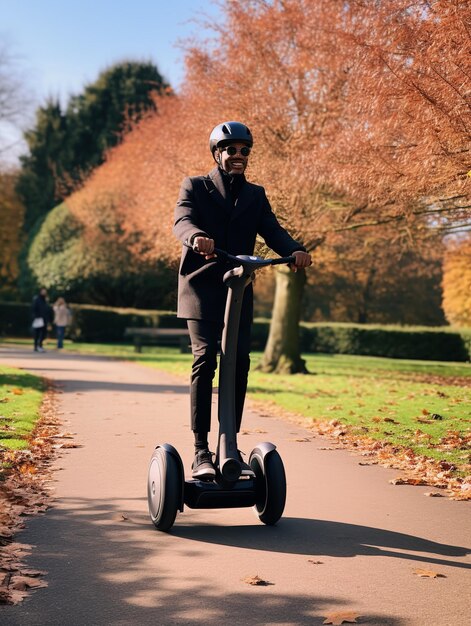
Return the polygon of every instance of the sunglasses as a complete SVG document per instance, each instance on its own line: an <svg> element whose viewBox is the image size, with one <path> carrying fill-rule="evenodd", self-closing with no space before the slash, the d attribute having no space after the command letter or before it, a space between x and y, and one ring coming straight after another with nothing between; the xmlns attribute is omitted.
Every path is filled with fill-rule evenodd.
<svg viewBox="0 0 471 626"><path fill-rule="evenodd" d="M222 146L221 151L227 151L228 156L234 156L239 152L242 156L247 157L248 157L251 151L251 148L247 146L244 146L239 150L234 146L228 145L230 146L223 147Z"/></svg>

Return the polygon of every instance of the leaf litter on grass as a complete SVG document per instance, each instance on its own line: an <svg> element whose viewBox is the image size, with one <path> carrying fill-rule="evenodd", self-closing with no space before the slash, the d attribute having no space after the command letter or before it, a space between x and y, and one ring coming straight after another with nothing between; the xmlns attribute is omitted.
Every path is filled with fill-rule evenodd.
<svg viewBox="0 0 471 626"><path fill-rule="evenodd" d="M53 442L59 431L60 422L57 415L55 390L51 384L44 395L40 411L41 416L29 440L27 449L12 450L0 449L0 468L3 468L0 484L0 604L16 604L24 599L30 590L48 586L43 577L46 573L38 570L33 570L25 565L25 560L31 551L31 547L14 541L15 534L24 527L24 517L43 513L49 508L51 500L51 489L48 483L52 474L51 463L57 454Z"/></svg>
<svg viewBox="0 0 471 626"><path fill-rule="evenodd" d="M354 367L349 370L356 373L350 377L351 386L345 387L345 375L335 367L335 358L326 359L316 355L311 358L318 375L314 378L293 376L290 382L291 391L286 393L283 376L274 376L276 389L263 388L256 374L248 384L256 405L266 412L268 406L273 415L282 415L302 422L310 429L335 441L335 445L322 447L329 449L347 448L358 452L373 462L403 470L402 484L424 484L445 490L451 498L463 500L471 498L470 417L465 411L470 402L471 377L448 375L453 372L467 371L469 367L426 363L418 364L424 368L438 368L447 375L395 371L395 368L414 368L416 363L398 363L383 359L374 359L374 366L380 365L380 370ZM361 357L351 357L352 363L363 362ZM306 425L306 418L313 421ZM452 464L444 467L443 462Z"/></svg>

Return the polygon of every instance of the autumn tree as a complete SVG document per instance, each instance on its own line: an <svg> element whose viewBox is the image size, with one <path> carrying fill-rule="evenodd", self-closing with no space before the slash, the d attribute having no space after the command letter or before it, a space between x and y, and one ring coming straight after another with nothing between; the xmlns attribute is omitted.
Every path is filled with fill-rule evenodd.
<svg viewBox="0 0 471 626"><path fill-rule="evenodd" d="M445 322L441 306L442 293L441 288L443 246L439 240L411 248L405 247L400 239L396 239L394 229L390 227L371 227L336 234L329 239L329 245L321 247L316 256L316 271L310 274L305 296L304 318L313 321L346 321L360 323L390 323L440 325Z"/></svg>
<svg viewBox="0 0 471 626"><path fill-rule="evenodd" d="M115 210L119 215L119 222L126 233L135 234L134 255L149 259L162 259L175 266L181 247L172 235L173 213L181 179L190 172L199 170L204 162L210 167L209 152L206 145L202 143L186 107L178 97L158 99L158 113L149 115L124 137L122 144L109 152L105 163L94 171L83 188L74 193L68 200L71 211L86 225L86 230L90 232L99 227L101 202L104 195L112 199ZM205 136L204 122L200 121L201 133Z"/></svg>
<svg viewBox="0 0 471 626"><path fill-rule="evenodd" d="M302 303L302 320L312 322L344 322L439 326L446 323L442 306L442 264L443 248L441 244L405 248L401 244L395 245L393 239L379 237L375 231L370 239L365 228L357 231L357 246L353 246L353 236L352 232L342 233L316 250L315 271L308 272ZM271 271L257 277L255 296L255 316L270 317L273 308L275 285L275 278Z"/></svg>
<svg viewBox="0 0 471 626"><path fill-rule="evenodd" d="M99 209L98 227L89 230L69 209L66 202L54 208L46 217L28 252L27 262L31 270L31 281L26 285L24 275L22 287L25 295L42 286L46 287L52 296L60 295L75 303L92 303L125 307L173 309L176 303L174 283L174 273L161 263L148 261L133 253L130 248L136 241L138 234L126 234L120 226L119 217L110 195L103 195L93 207Z"/></svg>
<svg viewBox="0 0 471 626"><path fill-rule="evenodd" d="M179 185L183 177L190 171L198 171L205 160L210 168L209 152L206 145L202 144L195 125L188 127L189 119L188 111L177 96L170 98L163 96L157 98L156 107L158 112L148 114L124 137L122 143L107 153L106 161L94 170L84 185L66 200L71 214L81 225L80 237L88 249L92 249L99 240L105 246L108 237L111 244L108 249L109 262L115 264L115 280L129 278L128 266L154 268L154 276L147 275L146 288L155 305L158 297L161 306L175 306L176 270L180 246L172 234L173 212ZM112 211L116 233L110 233L103 220ZM131 257L125 263L119 255L119 245L123 245ZM134 274L135 287L140 294L139 302L144 303L138 275ZM108 304L115 304L118 298L105 290ZM171 282L162 264L171 269ZM201 134L205 135L204 122L200 121L202 127Z"/></svg>
<svg viewBox="0 0 471 626"><path fill-rule="evenodd" d="M428 235L431 228L448 231L465 226L469 218L469 196L465 191L469 138L469 108L465 102L470 79L466 71L469 14L464 2L393 2L385 0L379 3L322 1L317 2L287 1L269 2L243 1L226 6L226 22L218 27L218 44L205 54L193 49L189 87L193 99L207 98L222 111L227 110L226 85L231 84L230 107L253 126L261 159L255 165L280 216L285 215L295 235L301 234L311 249L320 238L339 231L397 223L408 237ZM271 370L274 355L265 354L268 366Z"/></svg>
<svg viewBox="0 0 471 626"><path fill-rule="evenodd" d="M103 162L106 151L119 143L125 131L148 110L155 108L154 92L164 92L169 88L153 63L125 61L112 66L101 73L96 81L86 86L81 94L72 96L65 110L57 100L51 99L37 109L35 126L24 134L30 151L21 158L22 170L18 183L18 191L26 207L25 228L27 233L35 222L70 194L89 174L91 170Z"/></svg>
<svg viewBox="0 0 471 626"><path fill-rule="evenodd" d="M312 251L322 242L323 248L335 250L338 235L344 232L345 258L357 258L356 233L361 229L371 229L371 235L390 224L399 247L384 244L392 253L402 245L414 248L418 241L440 241L433 236L465 227L469 219L469 194L465 187L469 160L469 110L465 102L470 80L464 63L469 49L468 16L464 2L383 0L374 4L359 1L321 0L314 3L307 0L243 0L223 6L225 18L215 26L215 39L208 48L188 46L186 79L180 96L138 125L73 199L71 206L78 214L86 209L106 186L118 194L123 228L138 231L140 253L176 260L179 246L171 236L173 208L181 178L212 167L205 139L213 126L223 119L239 119L249 124L256 140L248 177L264 185L280 221ZM302 293L302 274L286 274L287 281L299 279L299 289L291 289L274 318L272 329L281 328L277 315L297 326L298 300ZM267 367L277 369L277 358L267 352ZM93 225L93 211L83 221ZM275 344L285 351L280 334ZM293 358L293 371L302 362Z"/></svg>

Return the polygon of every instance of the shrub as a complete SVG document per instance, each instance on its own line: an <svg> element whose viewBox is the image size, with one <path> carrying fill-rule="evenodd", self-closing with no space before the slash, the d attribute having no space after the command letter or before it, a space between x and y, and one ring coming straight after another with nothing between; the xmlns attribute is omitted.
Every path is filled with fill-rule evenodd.
<svg viewBox="0 0 471 626"><path fill-rule="evenodd" d="M95 212L101 217L99 227L89 233L64 202L50 211L32 241L22 272L28 279L23 278L22 291L24 297L40 286L47 288L52 299L61 295L68 301L84 303L91 302L99 305L125 307L171 308L176 305L176 288L177 278L175 270L160 261L144 261L130 251L131 242L125 239L119 223L112 210L112 199L107 199L108 204L102 199L103 204L95 207Z"/></svg>
<svg viewBox="0 0 471 626"><path fill-rule="evenodd" d="M376 356L411 359L450 361L465 361L470 359L470 353L460 333L442 329L385 327L367 327L359 325L328 325L321 324L308 327L308 345L304 344L305 351Z"/></svg>

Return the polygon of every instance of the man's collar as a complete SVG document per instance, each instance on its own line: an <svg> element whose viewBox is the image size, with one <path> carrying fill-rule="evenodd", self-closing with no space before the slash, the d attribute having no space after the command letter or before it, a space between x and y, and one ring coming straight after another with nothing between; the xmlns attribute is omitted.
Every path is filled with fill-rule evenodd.
<svg viewBox="0 0 471 626"><path fill-rule="evenodd" d="M229 181L230 183L242 181L244 182L246 181L245 174L238 174L232 175L227 172L220 167L218 165L218 169L224 181Z"/></svg>

